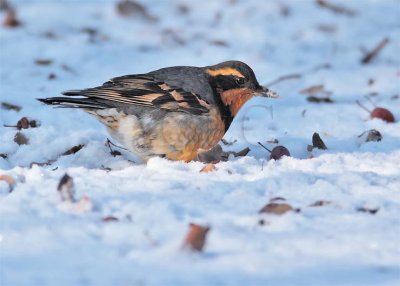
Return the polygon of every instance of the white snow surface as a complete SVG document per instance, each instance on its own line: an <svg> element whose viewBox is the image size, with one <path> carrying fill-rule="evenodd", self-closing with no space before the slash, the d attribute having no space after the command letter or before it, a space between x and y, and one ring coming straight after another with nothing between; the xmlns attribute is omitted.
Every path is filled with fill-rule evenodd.
<svg viewBox="0 0 400 286"><path fill-rule="evenodd" d="M354 17L335 13L317 5L315 1L160 1L141 1L157 22L138 17L124 18L116 12L115 1L12 1L24 26L12 29L0 26L0 101L22 106L21 112L0 109L0 153L7 154L7 158L0 157L0 174L12 176L17 181L11 194L5 181L0 181L0 286L27 285L331 285L400 285L400 124L368 119L369 115L354 102L359 100L370 109L374 108L365 96L375 92L371 99L376 105L389 108L400 121L400 2L396 0L339 0L330 2L357 11ZM172 162L158 157L145 164L133 163L131 155L122 150L123 156L112 157L105 143L108 136L104 127L93 118L79 110L56 109L40 104L35 98L57 96L64 90L97 86L115 76L146 72L167 66L182 65L205 66L232 59L244 61L254 69L260 83L265 84L283 75L301 73L300 78L283 81L270 87L280 94L279 100L255 99L246 104L225 136L226 141L238 141L223 149L238 151L248 146L251 150L249 155L216 164L217 170L209 173L200 173L203 162ZM180 249L190 222L211 226L203 253L193 253ZM66 172L73 178L77 199L87 196L92 204L80 210L60 202L57 186L60 179ZM273 197L284 197L287 203L301 210L280 215L258 214L259 210ZM13 140L17 129L2 126L14 124L23 116L39 120L42 126L21 131L29 140L29 144L19 146ZM332 103L309 103L301 90L321 83L331 94ZM257 145L258 140L273 149L272 138L290 150L292 156L278 161L268 161L269 153ZM370 64L361 65L362 47L369 51L387 36L391 41ZM319 132L329 150L314 152L311 160L306 148L314 132ZM361 143L357 136L369 129L378 129L384 138L381 142ZM66 156L58 156L78 143L86 145L79 152ZM52 64L45 66L34 64L37 59L52 59ZM327 206L309 207L318 200L331 201ZM360 208L379 209L376 214L356 211ZM91 38L84 28L96 29L97 34ZM119 221L103 222L106 216L116 217ZM56 160L49 166L36 165L49 160ZM286 17L282 11L285 4L289 9ZM50 73L55 74L55 79L47 80ZM315 68L328 63L330 68ZM51 31L54 37L44 36Z"/></svg>

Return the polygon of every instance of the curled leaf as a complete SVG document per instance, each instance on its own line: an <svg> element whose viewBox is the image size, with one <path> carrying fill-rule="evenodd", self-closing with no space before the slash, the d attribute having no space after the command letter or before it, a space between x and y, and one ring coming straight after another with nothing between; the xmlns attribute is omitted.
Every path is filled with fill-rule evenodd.
<svg viewBox="0 0 400 286"><path fill-rule="evenodd" d="M71 177L66 173L61 179L59 182L57 189L60 194L62 201L73 202L75 202L74 193L75 193L74 188L73 178Z"/></svg>
<svg viewBox="0 0 400 286"><path fill-rule="evenodd" d="M28 139L25 135L20 132L17 132L14 137L14 142L18 144L19 145L25 145L29 144L29 140Z"/></svg>
<svg viewBox="0 0 400 286"><path fill-rule="evenodd" d="M199 171L205 173L211 172L217 170L217 169L214 164L210 164L212 163L206 165Z"/></svg>
<svg viewBox="0 0 400 286"><path fill-rule="evenodd" d="M184 243L183 248L195 251L201 252L203 249L206 242L206 237L211 227L198 225L199 224L190 223L189 226L189 230L184 241Z"/></svg>
<svg viewBox="0 0 400 286"><path fill-rule="evenodd" d="M317 148L322 150L326 150L328 149L324 142L323 141L318 133L314 133L312 137L312 143L314 148Z"/></svg>
<svg viewBox="0 0 400 286"><path fill-rule="evenodd" d="M290 211L294 211L298 212L299 210L300 209L295 209L290 205L286 203L269 203L263 207L259 212L259 213L263 213L280 215Z"/></svg>

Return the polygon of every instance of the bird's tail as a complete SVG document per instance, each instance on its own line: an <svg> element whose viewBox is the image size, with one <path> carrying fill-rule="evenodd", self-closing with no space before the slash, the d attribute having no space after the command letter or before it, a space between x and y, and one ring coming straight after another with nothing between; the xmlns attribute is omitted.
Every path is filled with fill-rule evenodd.
<svg viewBox="0 0 400 286"><path fill-rule="evenodd" d="M83 90L69 90L71 91L66 91L62 93L65 97L60 97L40 98L36 100L44 103L48 105L54 105L58 107L73 108L99 109L103 109L109 107L104 101L100 101L93 98L83 97ZM74 98L75 96L80 98Z"/></svg>

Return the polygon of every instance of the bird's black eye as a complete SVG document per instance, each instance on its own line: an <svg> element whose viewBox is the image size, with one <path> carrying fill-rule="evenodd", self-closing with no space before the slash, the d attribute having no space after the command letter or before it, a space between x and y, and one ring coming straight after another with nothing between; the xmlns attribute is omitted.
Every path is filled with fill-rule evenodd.
<svg viewBox="0 0 400 286"><path fill-rule="evenodd" d="M235 77L235 80L236 84L240 86L241 85L244 83L244 79L243 78Z"/></svg>

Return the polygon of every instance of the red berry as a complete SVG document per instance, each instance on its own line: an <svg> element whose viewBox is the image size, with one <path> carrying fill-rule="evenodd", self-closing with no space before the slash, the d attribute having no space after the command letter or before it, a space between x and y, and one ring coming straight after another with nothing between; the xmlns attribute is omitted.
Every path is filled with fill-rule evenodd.
<svg viewBox="0 0 400 286"><path fill-rule="evenodd" d="M393 114L387 109L379 107L376 107L371 113L371 118L378 118L383 120L389 123L391 123L395 122L395 120Z"/></svg>
<svg viewBox="0 0 400 286"><path fill-rule="evenodd" d="M270 159L278 160L282 158L283 156L287 156L290 157L290 153L288 149L286 147L282 146L277 146L273 148L270 155Z"/></svg>

